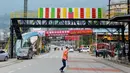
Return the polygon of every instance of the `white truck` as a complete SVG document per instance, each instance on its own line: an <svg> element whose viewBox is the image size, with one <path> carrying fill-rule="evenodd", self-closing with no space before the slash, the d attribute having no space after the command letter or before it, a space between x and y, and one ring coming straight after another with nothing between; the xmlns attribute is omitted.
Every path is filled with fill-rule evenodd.
<svg viewBox="0 0 130 73"><path fill-rule="evenodd" d="M34 33L36 34L30 35L28 37L28 34L26 38L24 37L25 38L21 40L17 40L16 43L16 53L17 59L23 58L32 59L34 54L34 50L35 52L37 47L38 36L37 35L39 34Z"/></svg>

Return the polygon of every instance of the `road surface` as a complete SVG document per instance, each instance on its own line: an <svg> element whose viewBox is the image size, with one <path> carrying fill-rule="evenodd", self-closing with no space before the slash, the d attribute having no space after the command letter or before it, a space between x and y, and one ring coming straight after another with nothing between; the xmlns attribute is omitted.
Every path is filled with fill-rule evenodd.
<svg viewBox="0 0 130 73"><path fill-rule="evenodd" d="M0 73L60 73L59 69L62 65L61 59L62 55L62 51L51 51L50 53L43 55L41 55L31 60L25 60L19 63L18 63L8 66L0 68ZM91 56L85 53L72 52L74 53L69 53L69 59L67 63L67 68L65 69L65 73L126 73L118 69L114 68L99 61L94 57Z"/></svg>

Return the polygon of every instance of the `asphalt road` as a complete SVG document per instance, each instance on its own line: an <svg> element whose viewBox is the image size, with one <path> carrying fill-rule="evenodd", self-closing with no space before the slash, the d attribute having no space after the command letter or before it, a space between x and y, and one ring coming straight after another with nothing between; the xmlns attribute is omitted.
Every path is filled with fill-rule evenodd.
<svg viewBox="0 0 130 73"><path fill-rule="evenodd" d="M50 53L43 55L41 55L31 60L25 60L19 63L16 63L16 64L1 68L0 69L0 73L60 73L59 70L59 69L62 65L61 59L62 55L62 51L51 51ZM96 61L95 58L95 57L90 56L85 53L78 54L80 53L77 52L73 52L75 53L69 53L69 60L67 64L67 68L65 69L65 73L125 73L123 72L118 69L116 69L112 67Z"/></svg>

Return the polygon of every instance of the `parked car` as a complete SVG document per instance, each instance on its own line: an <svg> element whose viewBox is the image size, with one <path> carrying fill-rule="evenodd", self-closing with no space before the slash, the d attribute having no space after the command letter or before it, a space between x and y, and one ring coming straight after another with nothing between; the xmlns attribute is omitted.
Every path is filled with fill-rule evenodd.
<svg viewBox="0 0 130 73"><path fill-rule="evenodd" d="M109 50L102 49L97 51L98 56L103 56L103 52L105 52L107 55L112 56L112 52Z"/></svg>
<svg viewBox="0 0 130 73"><path fill-rule="evenodd" d="M0 60L5 61L7 61L9 57L8 53L4 51L0 51Z"/></svg>
<svg viewBox="0 0 130 73"><path fill-rule="evenodd" d="M74 52L74 50L75 49L71 48L70 47L69 52Z"/></svg>
<svg viewBox="0 0 130 73"><path fill-rule="evenodd" d="M88 48L84 48L80 51L83 52L90 52L90 49Z"/></svg>

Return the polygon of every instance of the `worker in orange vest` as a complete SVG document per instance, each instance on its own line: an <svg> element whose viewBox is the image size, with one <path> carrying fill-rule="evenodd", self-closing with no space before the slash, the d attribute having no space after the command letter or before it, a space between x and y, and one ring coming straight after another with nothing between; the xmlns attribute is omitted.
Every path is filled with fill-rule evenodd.
<svg viewBox="0 0 130 73"><path fill-rule="evenodd" d="M63 52L62 61L63 65L60 69L61 72L65 72L63 71L66 66L66 62L68 59L68 52L69 48L67 46L66 48Z"/></svg>

